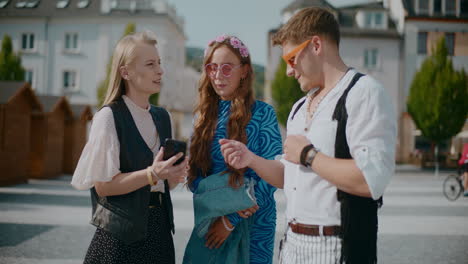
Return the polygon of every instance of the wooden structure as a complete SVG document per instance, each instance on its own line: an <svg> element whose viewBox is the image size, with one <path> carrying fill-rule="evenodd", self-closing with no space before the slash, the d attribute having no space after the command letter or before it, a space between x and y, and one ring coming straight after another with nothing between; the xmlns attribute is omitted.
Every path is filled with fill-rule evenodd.
<svg viewBox="0 0 468 264"><path fill-rule="evenodd" d="M88 125L89 121L92 120L93 115L92 110L90 105L84 105L72 104L71 107L73 113L73 117L70 121L65 123L65 141L64 145L63 162L63 172L68 174L72 174L74 172L82 151L87 141L87 137Z"/></svg>
<svg viewBox="0 0 468 264"><path fill-rule="evenodd" d="M23 82L0 81L0 169L1 173L0 178L0 186L27 182L29 170L28 170L30 162L29 157L30 152L31 122L31 118L33 114L39 114L43 111L43 107L31 88L29 83Z"/></svg>
<svg viewBox="0 0 468 264"><path fill-rule="evenodd" d="M70 105L65 97L53 96L38 96L39 100L44 108L44 112L33 114L32 118L31 149L30 178L35 178L42 179L55 177L61 175L63 171L64 136L65 132L65 123L72 119L72 111Z"/></svg>

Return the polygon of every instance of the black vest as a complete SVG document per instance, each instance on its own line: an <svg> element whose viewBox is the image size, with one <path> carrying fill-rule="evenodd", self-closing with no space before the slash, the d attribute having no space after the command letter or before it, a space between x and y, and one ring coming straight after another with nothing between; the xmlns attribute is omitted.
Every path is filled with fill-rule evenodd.
<svg viewBox="0 0 468 264"><path fill-rule="evenodd" d="M124 242L129 244L146 238L147 233L148 211L150 199L150 185L145 186L128 194L103 197L99 197L94 187L91 190L92 207L92 215L91 224L95 226L103 229ZM125 173L145 169L153 164L153 154L146 144L139 132L129 110L122 98L121 98L104 107L110 107L113 113L117 135L120 145L120 172ZM159 107L151 106L150 112L153 120L156 126L161 144L167 139L171 137L171 125L169 116L166 110ZM173 214L168 182L166 180L165 185L165 192L163 195L163 203L165 203L172 230L174 233Z"/></svg>
<svg viewBox="0 0 468 264"><path fill-rule="evenodd" d="M382 204L382 197L375 201L371 198L356 196L338 189L337 196L341 204L341 235L342 241L341 258L340 263L353 264L370 264L377 263L377 235L378 223L377 210ZM338 121L335 145L335 158L344 159L352 159L346 137L346 128L348 115L346 108L346 101L348 93L363 74L357 73L353 78L347 88L339 99L336 106L332 119Z"/></svg>

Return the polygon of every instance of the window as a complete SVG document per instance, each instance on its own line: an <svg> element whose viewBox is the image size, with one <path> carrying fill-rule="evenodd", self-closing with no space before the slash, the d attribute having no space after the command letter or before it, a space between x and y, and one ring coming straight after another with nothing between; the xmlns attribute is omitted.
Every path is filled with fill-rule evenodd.
<svg viewBox="0 0 468 264"><path fill-rule="evenodd" d="M81 0L77 3L77 7L80 8L84 8L88 7L88 6L90 2L89 0Z"/></svg>
<svg viewBox="0 0 468 264"><path fill-rule="evenodd" d="M39 0L31 0L27 2L25 6L25 7L30 8L34 8L38 6L39 2Z"/></svg>
<svg viewBox="0 0 468 264"><path fill-rule="evenodd" d="M365 27L368 28L381 28L384 26L383 19L384 16L382 12L366 12L365 15Z"/></svg>
<svg viewBox="0 0 468 264"><path fill-rule="evenodd" d="M455 16L456 14L456 0L445 0L445 14L448 15Z"/></svg>
<svg viewBox="0 0 468 264"><path fill-rule="evenodd" d="M35 46L34 40L35 40L34 34L32 33L23 33L21 37L21 49L24 51L30 51L34 50Z"/></svg>
<svg viewBox="0 0 468 264"><path fill-rule="evenodd" d="M16 8L22 8L26 7L27 2L25 1L20 1L16 3Z"/></svg>
<svg viewBox="0 0 468 264"><path fill-rule="evenodd" d="M376 69L378 66L378 50L376 49L366 49L364 52L364 67L368 69Z"/></svg>
<svg viewBox="0 0 468 264"><path fill-rule="evenodd" d="M67 70L63 72L63 88L65 92L70 92L78 90L77 81L77 72L72 70Z"/></svg>
<svg viewBox="0 0 468 264"><path fill-rule="evenodd" d="M462 14L466 15L468 12L468 0L461 0L460 7L460 14Z"/></svg>
<svg viewBox="0 0 468 264"><path fill-rule="evenodd" d="M454 33L453 33L446 33L445 36L446 45L448 53L448 55L453 56L454 54L455 35Z"/></svg>
<svg viewBox="0 0 468 264"><path fill-rule="evenodd" d="M440 15L442 12L442 0L433 0L433 14ZM450 0L452 1L454 0Z"/></svg>
<svg viewBox="0 0 468 264"><path fill-rule="evenodd" d="M417 53L423 55L427 54L427 32L418 32L417 47Z"/></svg>
<svg viewBox="0 0 468 264"><path fill-rule="evenodd" d="M418 14L429 14L429 5L430 0L417 0L417 7L416 9Z"/></svg>
<svg viewBox="0 0 468 264"><path fill-rule="evenodd" d="M25 81L30 83L32 88L34 89L35 88L34 83L34 79L33 70L27 69L25 71L24 79Z"/></svg>
<svg viewBox="0 0 468 264"><path fill-rule="evenodd" d="M66 8L68 6L69 2L69 0L58 0L56 6L58 8Z"/></svg>
<svg viewBox="0 0 468 264"><path fill-rule="evenodd" d="M3 8L7 6L10 1L8 0L0 0L0 8Z"/></svg>
<svg viewBox="0 0 468 264"><path fill-rule="evenodd" d="M64 48L65 46L65 51L69 51L76 52L78 49L78 34L76 33L66 33L65 36L65 43Z"/></svg>

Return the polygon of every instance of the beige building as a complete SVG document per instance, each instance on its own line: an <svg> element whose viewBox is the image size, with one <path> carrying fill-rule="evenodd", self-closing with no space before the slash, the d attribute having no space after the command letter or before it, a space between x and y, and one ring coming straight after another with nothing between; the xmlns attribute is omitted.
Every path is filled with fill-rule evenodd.
<svg viewBox="0 0 468 264"><path fill-rule="evenodd" d="M403 51L402 64L404 71L402 76L403 88L402 104L405 105L411 83L414 75L419 69L425 58L430 55L432 49L441 36L445 36L447 48L456 69L464 69L468 73L468 0L388 0L387 5L400 33L403 37ZM430 146L421 136L421 132L416 128L404 106L400 119L400 146L398 156L400 162L409 162L420 163L424 157L423 153L427 151ZM456 137L441 146L441 153L448 165L454 165L454 161L462 149L463 143L468 143L468 118L463 129Z"/></svg>

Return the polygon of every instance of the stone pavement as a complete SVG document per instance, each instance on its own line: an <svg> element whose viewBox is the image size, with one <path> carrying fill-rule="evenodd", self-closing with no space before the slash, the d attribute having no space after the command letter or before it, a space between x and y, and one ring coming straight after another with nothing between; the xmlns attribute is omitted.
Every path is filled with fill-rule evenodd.
<svg viewBox="0 0 468 264"><path fill-rule="evenodd" d="M447 173L441 173L440 178L435 178L432 172L422 171L409 167L400 166L384 197L384 207L380 210L379 263L399 264L404 263L438 263L442 264L457 263L468 263L468 198L460 198L454 202L447 201L442 193L442 182ZM59 178L51 180L31 180L26 184L0 188L0 263L49 264L64 264L81 263L95 229L88 223L91 211L90 206L89 192L73 190L69 184L71 176L65 175ZM172 194L175 211L176 231L175 240L177 263L180 263L186 243L189 237L193 223L191 194L182 188L177 188ZM277 243L284 230L285 225L284 216L285 199L282 191L277 191L278 223L276 238Z"/></svg>

